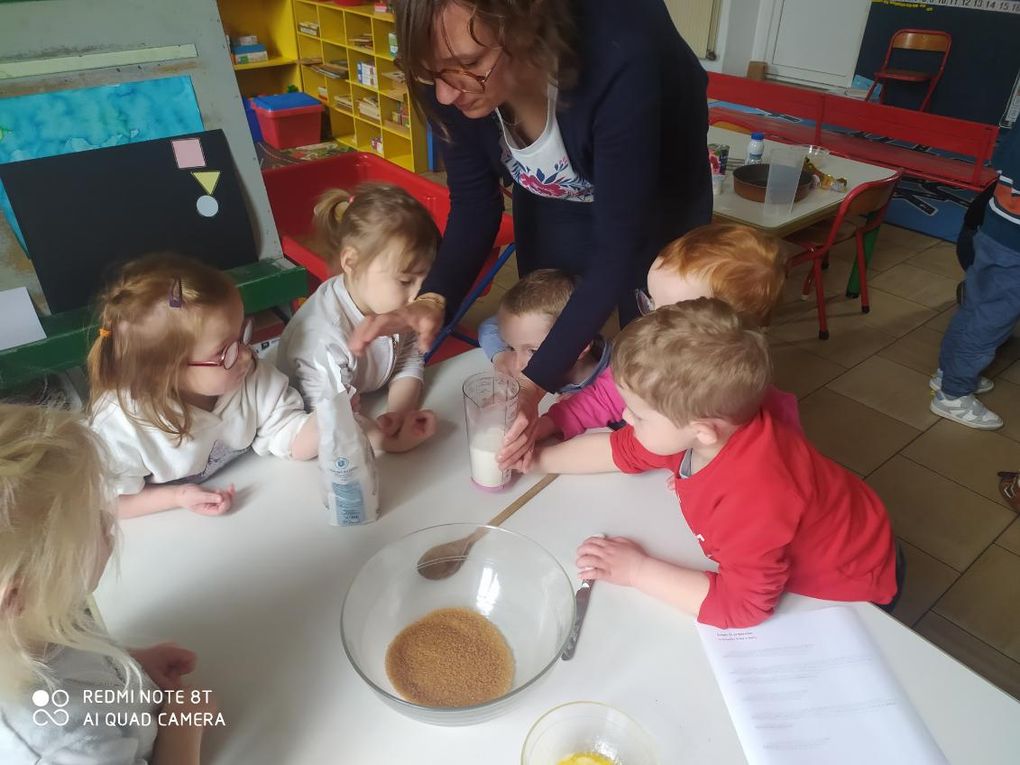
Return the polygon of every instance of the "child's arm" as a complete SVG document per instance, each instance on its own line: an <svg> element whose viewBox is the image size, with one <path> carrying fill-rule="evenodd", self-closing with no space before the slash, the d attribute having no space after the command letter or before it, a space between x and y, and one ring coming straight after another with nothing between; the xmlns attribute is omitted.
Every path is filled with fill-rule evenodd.
<svg viewBox="0 0 1020 765"><path fill-rule="evenodd" d="M307 460L315 458L318 454L320 436L316 414L312 412L308 417L295 436L291 446L291 457L296 460Z"/></svg>
<svg viewBox="0 0 1020 765"><path fill-rule="evenodd" d="M615 472L619 470L614 460L609 433L596 433L582 436L566 442L545 447L539 446L535 448L532 468L539 472L550 473L596 473Z"/></svg>
<svg viewBox="0 0 1020 765"><path fill-rule="evenodd" d="M204 727L200 725L168 725L160 726L153 752L152 765L199 765L201 761L201 746ZM218 702L208 691L200 691L200 703L191 703L191 688L182 688L187 699L186 703L167 702L161 712L181 718L186 713L201 718L204 713L215 715L218 711Z"/></svg>
<svg viewBox="0 0 1020 765"><path fill-rule="evenodd" d="M122 519L131 518L177 508L184 508L203 515L222 515L230 509L235 493L234 485L225 490L204 488L194 484L175 484L173 485L147 486L135 494L123 494L118 497L118 516Z"/></svg>
<svg viewBox="0 0 1020 765"><path fill-rule="evenodd" d="M495 357L500 353L507 350L507 346L500 334L497 317L491 316L480 323L477 332L479 345L491 362L495 362Z"/></svg>
<svg viewBox="0 0 1020 765"><path fill-rule="evenodd" d="M408 376L392 380L389 386L387 401L387 411L376 418L379 429L387 436L396 435L399 431L405 416L410 412L417 410L423 386L422 381L416 377Z"/></svg>
<svg viewBox="0 0 1020 765"><path fill-rule="evenodd" d="M617 389L610 370L606 368L591 385L553 405L546 416L550 419L557 432L561 433L564 440L570 440L586 430L605 427L612 422L617 422L622 419L625 405Z"/></svg>
<svg viewBox="0 0 1020 765"><path fill-rule="evenodd" d="M591 537L578 548L577 565L585 579L603 580L624 586L631 586L652 597L667 603L685 612L697 615L709 591L709 578L705 572L685 568L650 556L636 543L623 537Z"/></svg>

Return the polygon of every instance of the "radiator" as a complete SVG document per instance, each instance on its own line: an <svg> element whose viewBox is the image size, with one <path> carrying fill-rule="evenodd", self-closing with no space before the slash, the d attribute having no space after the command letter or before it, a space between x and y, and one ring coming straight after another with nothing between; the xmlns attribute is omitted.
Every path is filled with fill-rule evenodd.
<svg viewBox="0 0 1020 765"><path fill-rule="evenodd" d="M666 5L676 26L685 40L699 58L710 60L716 60L715 50L720 0L665 0Z"/></svg>

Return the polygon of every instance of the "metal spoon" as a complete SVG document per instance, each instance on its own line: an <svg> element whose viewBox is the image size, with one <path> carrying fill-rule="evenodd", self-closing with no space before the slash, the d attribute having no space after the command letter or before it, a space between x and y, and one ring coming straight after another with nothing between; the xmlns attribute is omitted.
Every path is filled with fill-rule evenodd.
<svg viewBox="0 0 1020 765"><path fill-rule="evenodd" d="M487 532L489 527L498 527L509 518L521 507L552 482L557 476L553 474L545 476L524 494L496 516L490 520L488 524L479 528L468 536L431 547L421 556L417 564L418 573L426 579L441 580L450 577L461 568L470 550Z"/></svg>

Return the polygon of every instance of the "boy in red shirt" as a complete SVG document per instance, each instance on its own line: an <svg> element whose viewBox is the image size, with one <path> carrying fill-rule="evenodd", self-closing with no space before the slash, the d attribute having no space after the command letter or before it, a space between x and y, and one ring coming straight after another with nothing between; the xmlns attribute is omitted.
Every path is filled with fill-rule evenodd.
<svg viewBox="0 0 1020 765"><path fill-rule="evenodd" d="M684 516L706 555L718 563L718 573L691 570L647 555L635 542L622 538L590 538L579 548L577 564L586 578L601 579L636 588L698 616L699 621L723 628L754 626L770 616L784 590L824 599L892 604L898 592L894 539L883 503L863 481L817 452L801 432L779 420L761 405L771 381L771 361L763 333L745 327L736 313L719 299L703 298L662 308L631 323L617 338L611 365L626 406L624 418L628 426L616 432L587 435L536 451L537 469L556 473L671 471Z"/></svg>

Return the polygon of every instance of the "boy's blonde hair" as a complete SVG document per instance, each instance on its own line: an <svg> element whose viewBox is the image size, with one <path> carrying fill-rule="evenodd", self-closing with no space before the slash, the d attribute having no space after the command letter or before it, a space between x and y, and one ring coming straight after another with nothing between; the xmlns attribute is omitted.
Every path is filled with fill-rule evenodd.
<svg viewBox="0 0 1020 765"><path fill-rule="evenodd" d="M58 645L107 655L122 664L128 678L138 675L134 664L123 651L112 645L86 608L95 576L101 571L105 535L111 544L115 526L103 449L79 417L61 410L0 403L0 641L0 695L12 699L36 683L53 684L45 665L46 652Z"/></svg>
<svg viewBox="0 0 1020 765"><path fill-rule="evenodd" d="M726 302L738 313L763 326L768 325L785 281L785 271L781 261L779 240L747 226L736 224L708 224L694 229L666 246L660 253L654 267L670 270L683 277L696 276L707 280L713 296Z"/></svg>
<svg viewBox="0 0 1020 765"><path fill-rule="evenodd" d="M139 407L137 419L183 440L190 432L192 416L180 393L180 383L201 330L203 311L241 298L237 287L227 274L201 262L175 254L162 254L143 257L125 264L111 284L100 295L98 301L99 333L92 346L87 361L90 386L90 413L104 393L114 393L129 416L137 416L127 403L127 396Z"/></svg>
<svg viewBox="0 0 1020 765"><path fill-rule="evenodd" d="M612 360L613 374L619 386L632 392L680 428L698 419L720 418L740 426L754 417L771 382L772 368L768 347L762 331L745 326L738 315L727 303L715 298L701 298L661 308L628 324L616 339Z"/></svg>
<svg viewBox="0 0 1020 765"><path fill-rule="evenodd" d="M575 288L575 278L565 271L557 269L538 269L527 274L505 293L500 302L500 310L514 316L537 313L553 318L558 318L566 306Z"/></svg>
<svg viewBox="0 0 1020 765"><path fill-rule="evenodd" d="M360 271L369 265L392 242L397 241L401 248L400 270L407 270L420 265L431 266L435 258L440 238L439 230L426 208L405 190L395 185L380 183L362 183L351 193L341 189L329 189L320 198L314 209L314 226L318 237L327 250L327 263L332 273L336 274L341 272L340 256L344 248L352 248L359 254L355 270Z"/></svg>

